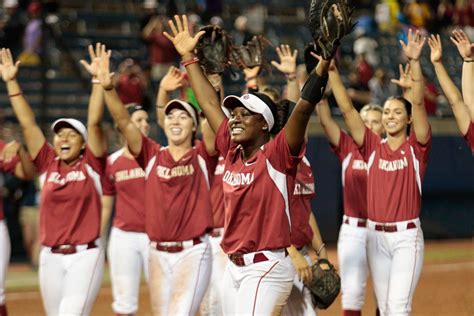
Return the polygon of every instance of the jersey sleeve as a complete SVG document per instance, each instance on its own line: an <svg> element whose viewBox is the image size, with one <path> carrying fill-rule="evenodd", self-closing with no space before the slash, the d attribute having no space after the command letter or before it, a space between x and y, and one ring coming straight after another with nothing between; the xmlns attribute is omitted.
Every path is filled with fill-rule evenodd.
<svg viewBox="0 0 474 316"><path fill-rule="evenodd" d="M84 153L85 162L90 165L95 172L102 176L104 175L106 163L106 157L105 153L102 157L97 157L93 154L88 145L86 145Z"/></svg>
<svg viewBox="0 0 474 316"><path fill-rule="evenodd" d="M15 155L11 161L7 162L2 161L4 160L0 160L0 172L2 172L13 173L17 164L18 162L19 164L20 159L18 155ZM2 141L0 141L0 154L3 150L3 148L7 145Z"/></svg>
<svg viewBox="0 0 474 316"><path fill-rule="evenodd" d="M104 176L102 177L103 195L112 196L116 194L115 184L115 180L113 175L112 166L110 159L108 159L106 164Z"/></svg>
<svg viewBox="0 0 474 316"><path fill-rule="evenodd" d="M38 171L38 175L44 173L51 162L53 162L56 157L56 155L53 148L45 141L39 152L33 162Z"/></svg>
<svg viewBox="0 0 474 316"><path fill-rule="evenodd" d="M142 147L140 153L135 158L138 163L143 170L146 170L148 163L153 157L156 153L156 151L160 149L160 145L158 144L148 137L142 135Z"/></svg>
<svg viewBox="0 0 474 316"><path fill-rule="evenodd" d="M364 138L363 143L361 147L359 147L359 150L364 159L365 162L367 162L371 154L375 151L376 147L380 142L381 138L370 130L370 129L366 127L365 130Z"/></svg>
<svg viewBox="0 0 474 316"><path fill-rule="evenodd" d="M471 121L467 132L464 136L463 134L465 140L466 140L472 152L474 153L474 122Z"/></svg>
<svg viewBox="0 0 474 316"><path fill-rule="evenodd" d="M428 132L428 140L426 144L420 144L417 139L415 134L414 131L411 132L409 137L409 141L410 145L412 145L414 149L416 158L425 165L427 163L429 155L431 149L432 139L432 135L431 126Z"/></svg>
<svg viewBox="0 0 474 316"><path fill-rule="evenodd" d="M218 152L221 156L225 157L230 148L232 143L231 142L230 135L228 127L228 121L229 121L226 117L222 122L216 134L215 147Z"/></svg>
<svg viewBox="0 0 474 316"><path fill-rule="evenodd" d="M196 148L198 152L198 153L205 161L209 176L210 176L211 180L217 165L219 155L217 152L213 155L209 154L206 149L205 142L203 141L198 140L196 144Z"/></svg>
<svg viewBox="0 0 474 316"><path fill-rule="evenodd" d="M306 140L302 145L299 153L295 157L291 154L287 139L286 138L285 127L275 136L275 138L264 145L264 153L267 158L270 162L274 168L281 172L286 172L295 169L301 160L304 156L306 149Z"/></svg>
<svg viewBox="0 0 474 316"><path fill-rule="evenodd" d="M352 139L344 130L340 129L339 145L335 146L331 145L331 148L341 162L342 162L347 155L351 152L352 152L353 148L355 145Z"/></svg>

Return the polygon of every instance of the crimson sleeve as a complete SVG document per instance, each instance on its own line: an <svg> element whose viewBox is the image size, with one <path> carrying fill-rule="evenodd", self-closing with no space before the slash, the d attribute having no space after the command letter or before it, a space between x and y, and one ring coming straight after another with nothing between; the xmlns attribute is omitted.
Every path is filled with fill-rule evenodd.
<svg viewBox="0 0 474 316"><path fill-rule="evenodd" d="M106 157L105 153L102 157L97 157L91 152L90 148L86 145L84 153L85 162L90 165L95 172L102 176L104 175L106 163Z"/></svg>
<svg viewBox="0 0 474 316"><path fill-rule="evenodd" d="M115 185L115 181L112 170L112 164L110 160L111 159L108 159L106 164L105 173L103 177L102 176L103 195L112 196L114 196L116 193Z"/></svg>
<svg viewBox="0 0 474 316"><path fill-rule="evenodd" d="M420 144L417 140L416 135L413 130L409 137L409 143L413 146L415 153L415 155L417 159L425 164L428 160L430 150L431 150L432 139L432 135L431 126L429 129L428 136L428 140L426 144Z"/></svg>
<svg viewBox="0 0 474 316"><path fill-rule="evenodd" d="M464 136L463 134L465 140L466 140L470 148L472 153L474 153L474 122L471 121L467 132Z"/></svg>
<svg viewBox="0 0 474 316"><path fill-rule="evenodd" d="M232 144L231 142L230 135L228 127L228 119L224 119L219 127L217 132L216 134L215 147L218 152L221 156L226 157L227 153L229 150Z"/></svg>
<svg viewBox="0 0 474 316"><path fill-rule="evenodd" d="M372 132L369 128L365 127L365 131L363 143L359 150L364 159L365 162L367 162L371 154L375 151L376 147L380 142L381 138L376 134Z"/></svg>
<svg viewBox="0 0 474 316"><path fill-rule="evenodd" d="M340 129L340 133L339 144L335 146L330 145L333 152L337 155L337 156L341 163L349 153L353 151L354 147L356 147L356 146L353 140L344 130Z"/></svg>
<svg viewBox="0 0 474 316"><path fill-rule="evenodd" d="M285 128L283 128L274 138L264 145L264 153L267 158L270 162L273 168L274 168L281 172L285 173L296 168L299 163L304 156L306 149L306 140L302 145L299 153L296 157L291 154L287 139L286 138Z"/></svg>
<svg viewBox="0 0 474 316"><path fill-rule="evenodd" d="M38 174L42 174L46 171L48 166L53 162L56 157L56 155L52 146L45 141L39 152L33 162L36 167L38 171Z"/></svg>
<svg viewBox="0 0 474 316"><path fill-rule="evenodd" d="M140 153L135 158L138 163L143 170L146 170L148 163L152 158L160 147L161 146L148 137L142 135L142 145Z"/></svg>

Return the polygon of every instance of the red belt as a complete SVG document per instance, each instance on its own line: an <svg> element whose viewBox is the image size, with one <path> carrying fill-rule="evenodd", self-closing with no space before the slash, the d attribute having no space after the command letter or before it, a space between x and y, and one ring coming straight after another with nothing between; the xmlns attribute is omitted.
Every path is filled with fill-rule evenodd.
<svg viewBox="0 0 474 316"><path fill-rule="evenodd" d="M376 231L391 232L397 232L398 230L397 225L393 224L385 224L383 225L377 224L375 225L375 229ZM415 223L413 222L408 222L406 225L406 229L413 229L417 227Z"/></svg>
<svg viewBox="0 0 474 316"><path fill-rule="evenodd" d="M61 254L65 255L77 253L78 251L76 245L61 245L57 246L51 247L51 252L57 254ZM98 247L94 241L87 243L87 250L90 249L96 248Z"/></svg>
<svg viewBox="0 0 474 316"><path fill-rule="evenodd" d="M171 253L175 253L180 252L184 250L183 242L175 242L173 246L166 246L160 245L160 242L156 242L156 248L157 250ZM196 245L203 243L199 237L195 237L197 238L193 238L192 243L193 241L193 246Z"/></svg>
<svg viewBox="0 0 474 316"><path fill-rule="evenodd" d="M366 220L360 219L357 222L357 227L366 227ZM345 224L351 225L351 224L348 218L347 217L344 221Z"/></svg>
<svg viewBox="0 0 474 316"><path fill-rule="evenodd" d="M241 253L236 253L232 254L229 254L228 256L231 261L236 265L242 267L242 266L246 266L245 262L244 257L245 254ZM264 254L260 252L261 253L256 253L253 258L253 263L255 263L267 261L269 260Z"/></svg>

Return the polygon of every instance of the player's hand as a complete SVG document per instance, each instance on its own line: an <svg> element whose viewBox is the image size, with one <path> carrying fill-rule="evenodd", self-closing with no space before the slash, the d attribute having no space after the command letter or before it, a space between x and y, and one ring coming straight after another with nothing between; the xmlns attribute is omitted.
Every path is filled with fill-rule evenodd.
<svg viewBox="0 0 474 316"><path fill-rule="evenodd" d="M6 48L2 48L0 53L1 59L0 67L0 71L3 81L6 82L13 80L15 80L19 69L19 66L21 62L19 61L14 62L10 49Z"/></svg>
<svg viewBox="0 0 474 316"><path fill-rule="evenodd" d="M453 30L451 38L450 36L451 41L455 44L461 56L464 60L468 59L468 60L473 58L474 56L472 52L474 48L474 43L470 44L469 39L466 34L463 30Z"/></svg>
<svg viewBox="0 0 474 316"><path fill-rule="evenodd" d="M281 46L276 48L276 51L280 60L280 62L279 63L275 61L271 61L271 63L276 69L285 74L295 74L296 72L296 63L297 55L298 51L295 49L292 53L289 45L279 45Z"/></svg>
<svg viewBox="0 0 474 316"><path fill-rule="evenodd" d="M0 161L3 161L4 163L8 163L12 161L14 157L18 154L21 148L21 144L18 142L14 140L5 145L3 149L0 153Z"/></svg>
<svg viewBox="0 0 474 316"><path fill-rule="evenodd" d="M312 281L313 277L311 267L304 257L299 251L296 251L290 256L296 272L298 276L300 281L304 283L309 283Z"/></svg>
<svg viewBox="0 0 474 316"><path fill-rule="evenodd" d="M430 56L432 64L433 63L437 63L441 61L442 55L442 47L441 40L439 34L436 35L436 36L432 34L428 39L428 44L430 48L431 52Z"/></svg>
<svg viewBox="0 0 474 316"><path fill-rule="evenodd" d="M410 73L410 65L408 62L404 68L402 64L399 64L399 71L400 75L399 79L391 79L391 82L397 85L403 89L406 90L412 88L413 81L411 80Z"/></svg>
<svg viewBox="0 0 474 316"><path fill-rule="evenodd" d="M199 31L196 35L192 36L189 30L187 16L183 14L181 18L177 15L174 15L175 21L174 23L173 20L169 20L169 25L171 30L172 36L167 32L162 32L173 44L180 55L183 56L193 52L197 43L199 39L206 31Z"/></svg>
<svg viewBox="0 0 474 316"><path fill-rule="evenodd" d="M328 70L329 72L333 71L331 72L337 71L336 63L334 58L332 58L330 62L330 64ZM318 55L314 52L310 52L311 56L312 56L319 61L323 60L321 56Z"/></svg>
<svg viewBox="0 0 474 316"><path fill-rule="evenodd" d="M418 29L413 35L413 33L412 29L409 29L408 34L408 42L405 44L401 39L400 42L402 49L406 56L409 60L419 60L422 50L426 40L426 38L422 38L420 31Z"/></svg>
<svg viewBox="0 0 474 316"><path fill-rule="evenodd" d="M113 77L114 73L110 73L110 62L111 50L105 51L105 46L102 47L103 51L102 51L98 61L97 75L97 79L98 79L101 85L105 90L109 90L113 88Z"/></svg>
<svg viewBox="0 0 474 316"><path fill-rule="evenodd" d="M260 72L260 66L255 66L257 67L249 68L244 68L243 70L246 81L252 80L257 78L257 77Z"/></svg>
<svg viewBox="0 0 474 316"><path fill-rule="evenodd" d="M89 63L84 60L80 60L81 65L94 77L97 77L98 68L99 68L100 59L102 55L103 54L107 54L105 45L104 45L100 43L96 43L95 50L93 45L88 45L89 54L91 62Z"/></svg>
<svg viewBox="0 0 474 316"><path fill-rule="evenodd" d="M162 79L160 83L160 88L164 89L166 92L170 92L174 91L182 86L182 82L184 77L184 73L181 73L179 69L173 66L171 66L166 74Z"/></svg>

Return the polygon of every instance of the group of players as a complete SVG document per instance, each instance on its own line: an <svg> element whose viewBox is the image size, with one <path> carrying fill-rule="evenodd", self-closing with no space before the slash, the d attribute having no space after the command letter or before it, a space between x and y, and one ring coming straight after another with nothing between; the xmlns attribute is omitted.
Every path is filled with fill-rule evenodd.
<svg viewBox="0 0 474 316"><path fill-rule="evenodd" d="M176 16L165 36L175 45L203 115L190 104L180 99L169 100L170 93L181 86L184 74L172 66L161 82L157 97L157 121L166 133L168 146L161 146L148 137L150 126L148 114L140 105L123 105L114 89L113 76L109 68L110 52L101 43L89 48L90 62L80 61L91 77L92 87L88 110L87 128L78 119L62 118L53 123L54 139L52 145L48 144L16 80L19 66L8 49L2 49L0 71L25 139L27 151L16 142L3 147L0 169L24 177L40 176L42 186L40 209L40 238L42 245L39 267L40 290L47 315L89 315L100 288L104 266L104 251L100 238L115 203L115 214L108 247L108 252L114 301L112 307L116 315L132 315L137 312L141 270L148 282L153 313L157 315L206 315L235 314L268 315L272 314L315 315L315 309L305 284L312 280L311 263L327 256L310 204L315 192L311 166L304 156L306 148L307 126L315 107L330 144L341 162L344 199L344 215L338 243L338 256L342 282L343 315L360 315L364 300L367 275L371 272L378 306L382 315L409 315L414 291L421 272L424 244L419 218L422 182L431 145L431 131L423 102L424 85L419 58L425 42L418 32L409 32L408 43L400 43L409 65L400 68L400 79L393 81L403 89L403 96L388 99L383 106L367 105L359 114L352 105L333 60L325 60L316 55L318 62L301 90L296 80L296 54L285 44L276 49L281 61L272 64L287 76L287 100L297 103L289 115L288 102L281 101L272 91L260 90L257 83L258 69L244 69L248 92L240 96L225 96L220 76L204 74L194 51L202 31L194 35L189 31L187 16ZM471 45L464 32L454 31L452 39L464 60L462 72L462 97L441 64L441 42L439 36L430 36L431 59L442 88L451 104L459 128L474 151L474 56ZM123 140L123 148L106 158L106 144L101 124L105 104L111 114ZM0 299L0 315L6 315L3 285L9 256L9 244L5 224L0 213L2 255ZM322 99L328 81L348 127L349 134L343 131L332 118L327 104ZM201 141L195 137L199 127L203 136Z"/></svg>

